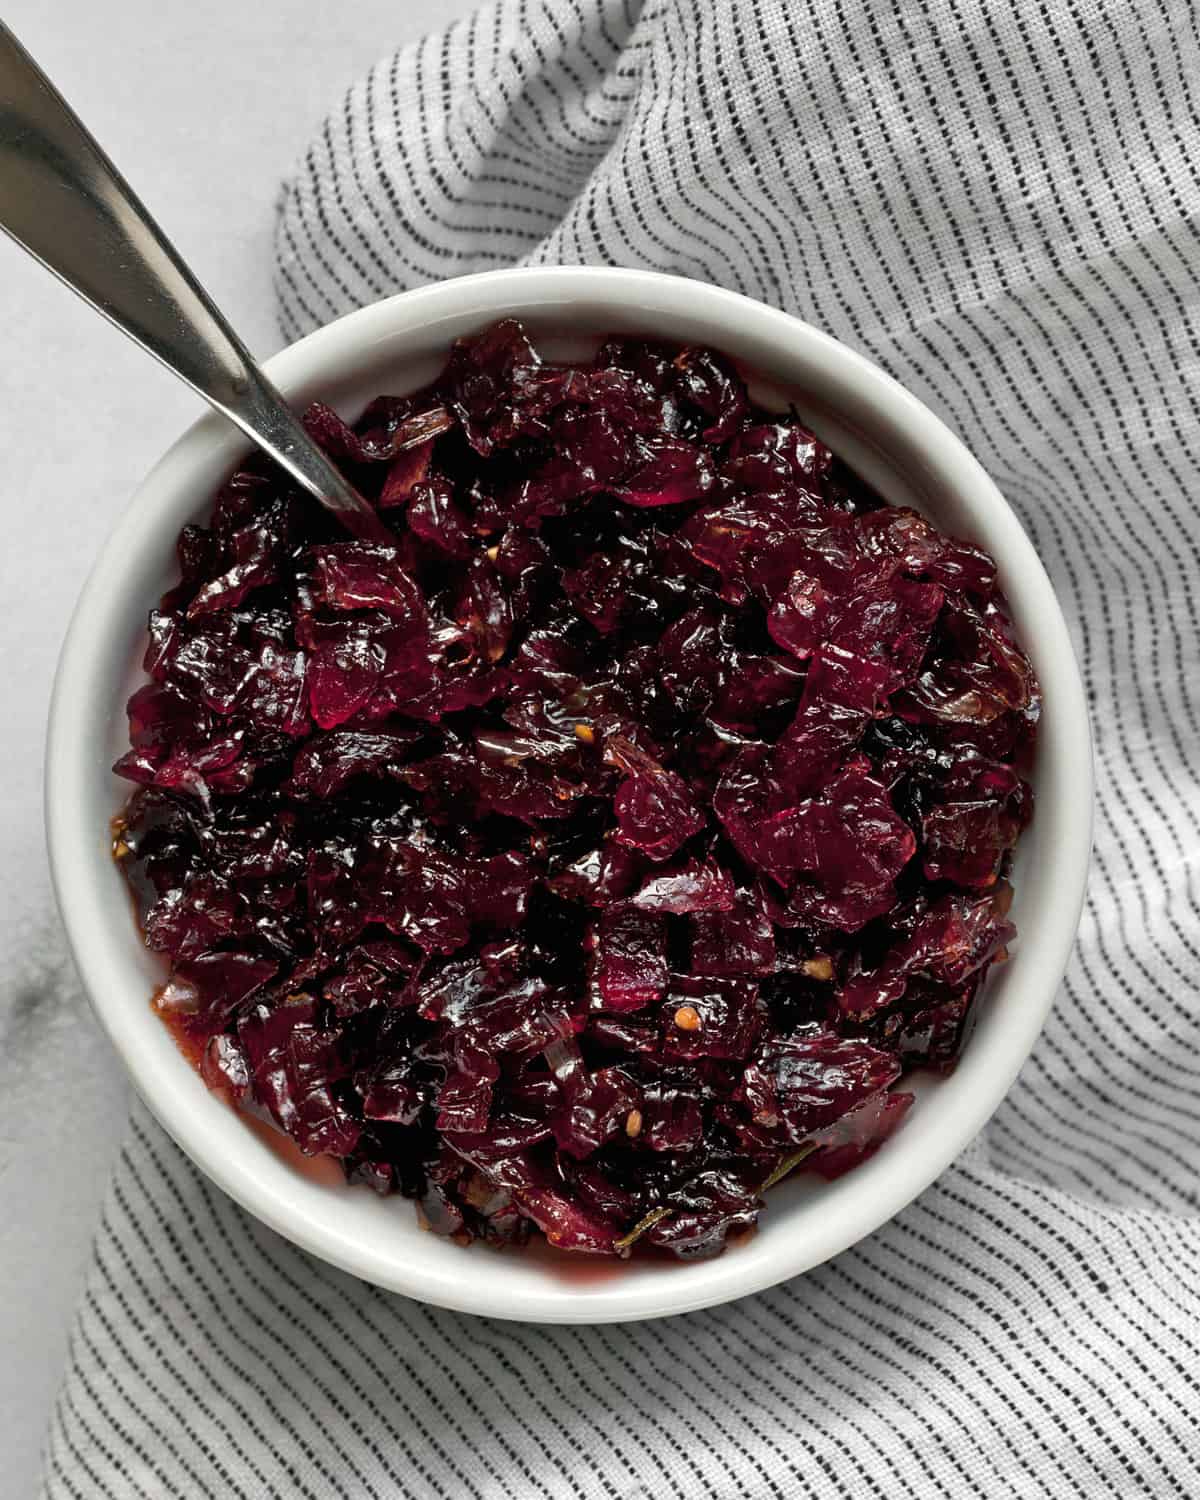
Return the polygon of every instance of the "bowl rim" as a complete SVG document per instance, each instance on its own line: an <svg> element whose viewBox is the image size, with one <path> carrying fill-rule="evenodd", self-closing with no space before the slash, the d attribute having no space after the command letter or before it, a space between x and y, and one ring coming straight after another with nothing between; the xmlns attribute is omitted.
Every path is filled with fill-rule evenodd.
<svg viewBox="0 0 1200 1500"><path fill-rule="evenodd" d="M977 460L930 409L870 360L796 317L734 292L683 277L626 268L570 266L489 271L417 288L363 307L311 333L263 363L285 392L401 327L410 331L473 312L481 325L515 302L546 311L581 297L689 318L702 302L714 320L752 332L767 343L793 339L864 393L870 405L898 423L956 494L966 495L1022 572L1022 586L1038 616L1039 657L1053 666L1059 771L1069 763L1071 795L1058 810L1061 838L1055 849L1055 897L1037 923L1041 972L1025 980L1031 991L983 1075L959 1092L956 1127L915 1161L903 1152L904 1133L888 1144L889 1173L871 1175L870 1192L843 1192L844 1210L751 1268L737 1252L703 1264L706 1275L666 1275L624 1294L618 1289L600 1305L574 1297L569 1281L515 1295L500 1307L483 1266L461 1275L414 1266L401 1275L369 1247L350 1242L329 1225L290 1210L281 1184L277 1189L233 1156L216 1156L202 1124L180 1103L168 1077L147 1069L138 1038L142 1027L162 1025L148 1007L130 1006L127 986L115 982L120 963L99 907L100 870L109 864L106 848L83 818L89 775L84 707L87 683L105 646L104 604L165 484L229 438L228 424L214 413L205 414L177 439L143 480L110 533L80 593L61 650L50 703L45 760L45 819L52 883L70 948L90 1003L147 1106L186 1154L235 1201L292 1242L361 1279L454 1310L528 1321L598 1323L678 1314L752 1294L820 1264L883 1225L939 1176L980 1130L1007 1092L1042 1029L1070 954L1086 890L1092 835L1093 759L1086 700L1065 620L1045 570L1016 517Z"/></svg>

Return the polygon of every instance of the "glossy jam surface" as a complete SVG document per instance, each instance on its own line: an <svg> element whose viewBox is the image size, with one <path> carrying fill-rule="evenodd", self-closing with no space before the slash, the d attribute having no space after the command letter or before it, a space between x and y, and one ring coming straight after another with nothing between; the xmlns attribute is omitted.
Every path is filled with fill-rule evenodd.
<svg viewBox="0 0 1200 1500"><path fill-rule="evenodd" d="M216 495L209 525L180 533L178 582L151 616L145 683L129 701L130 747L115 769L136 784L114 844L139 903L146 940L171 966L156 1002L215 1087L379 1192L409 1195L435 1232L506 1244L539 1231L561 1248L624 1255L636 1239L683 1257L711 1256L758 1218L764 1188L795 1166L831 1177L851 1168L900 1125L912 1097L895 1086L910 1067L953 1065L983 976L1011 942L1006 863L1032 807L1020 770L1033 746L1039 695L986 554L881 501L797 421L755 407L731 364L714 351L611 338L588 365L545 364L511 320L455 347L437 383L408 397L377 399L351 428L323 405L309 409L307 425L395 531L394 546L358 543L272 469L253 461Z"/></svg>

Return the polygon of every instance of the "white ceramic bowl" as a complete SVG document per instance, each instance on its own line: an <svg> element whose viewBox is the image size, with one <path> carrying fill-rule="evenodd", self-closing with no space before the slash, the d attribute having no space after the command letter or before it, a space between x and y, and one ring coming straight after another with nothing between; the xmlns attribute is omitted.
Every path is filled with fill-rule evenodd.
<svg viewBox="0 0 1200 1500"><path fill-rule="evenodd" d="M343 1185L339 1174L291 1154L207 1091L148 1004L163 973L135 931L127 890L109 855L108 822L130 790L109 773L125 738L124 702L138 680L147 611L173 577L175 536L183 523L203 519L213 491L246 451L244 440L216 415L201 418L147 477L108 542L81 596L62 652L50 715L46 785L48 838L55 889L73 953L97 1013L149 1108L194 1161L244 1207L305 1249L371 1282L442 1306L513 1319L586 1323L682 1313L754 1292L811 1268L875 1230L928 1185L972 1139L1001 1100L1030 1050L1056 993L1076 929L1089 859L1092 795L1090 742L1084 698L1066 627L1045 572L1020 525L980 466L930 411L866 359L798 320L735 294L689 280L628 270L557 268L494 272L447 282L380 302L316 332L268 361L269 373L297 405L320 396L352 416L378 391L404 392L434 377L453 339L509 314L521 317L550 354L588 353L601 334L624 331L715 345L763 377L760 396L793 399L814 430L894 503L914 503L943 528L973 539L996 556L1018 630L1041 678L1044 706L1035 773L1038 812L1016 858L1014 915L1020 934L1013 958L991 980L974 1034L953 1076L917 1080L918 1101L902 1129L872 1160L830 1185L797 1178L773 1190L756 1234L715 1260L696 1264L603 1262L533 1247L522 1253L462 1248L418 1228L411 1203Z"/></svg>

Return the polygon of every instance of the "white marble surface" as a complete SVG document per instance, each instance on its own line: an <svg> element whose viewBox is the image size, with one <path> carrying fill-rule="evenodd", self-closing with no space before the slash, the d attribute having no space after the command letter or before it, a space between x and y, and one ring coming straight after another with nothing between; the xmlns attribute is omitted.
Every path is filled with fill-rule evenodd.
<svg viewBox="0 0 1200 1500"><path fill-rule="evenodd" d="M0 877L0 1495L32 1495L42 1431L64 1356L67 1332L111 1160L119 1147L126 1106L125 1084L62 956L48 883L41 824L41 758L44 721L55 658L74 597L102 538L143 472L198 411L198 401L6 241L0 243L0 429L6 541L0 548L0 672L4 776L0 784L4 859ZM278 347L270 278L273 211L279 182L343 88L388 49L469 9L472 0L362 0L350 7L286 0L55 0L8 0L4 18L89 123L257 353Z"/></svg>

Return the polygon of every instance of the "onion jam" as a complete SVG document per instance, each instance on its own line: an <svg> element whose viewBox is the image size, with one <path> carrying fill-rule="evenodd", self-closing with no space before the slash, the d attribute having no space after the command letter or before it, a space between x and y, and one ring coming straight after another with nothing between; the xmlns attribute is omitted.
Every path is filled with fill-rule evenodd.
<svg viewBox="0 0 1200 1500"><path fill-rule="evenodd" d="M1032 806L1022 774L1035 738L1039 692L986 553L883 501L791 414L760 409L731 361L713 350L610 337L590 363L545 363L512 319L455 345L441 377L413 395L375 399L352 427L323 404L308 409L306 426L388 524L390 545L348 540L326 512L265 460L253 457L216 495L209 525L182 529L178 581L151 616L145 683L128 702L130 747L115 769L136 785L114 843L137 900L146 942L170 963L156 1003L211 1084L378 1192L412 1197L429 1228L460 1239L523 1243L534 1229L561 1248L625 1256L637 1239L686 1259L713 1255L756 1222L765 1189L795 1167L831 1178L858 1164L900 1125L913 1098L896 1084L915 1067L950 1068L965 1041L981 980L1012 942L1006 867Z"/></svg>

